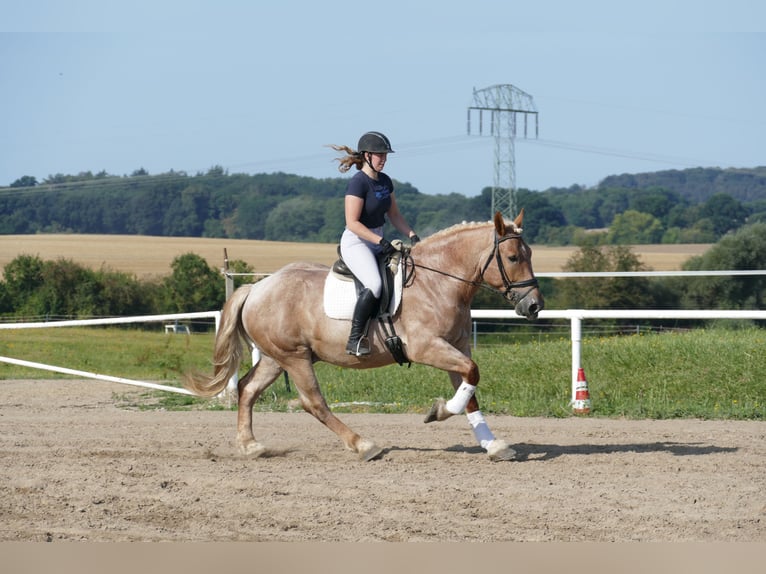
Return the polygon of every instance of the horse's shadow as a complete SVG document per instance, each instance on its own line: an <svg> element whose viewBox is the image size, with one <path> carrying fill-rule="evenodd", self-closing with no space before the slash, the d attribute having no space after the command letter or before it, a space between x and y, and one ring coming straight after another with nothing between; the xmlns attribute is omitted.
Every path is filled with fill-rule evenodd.
<svg viewBox="0 0 766 574"><path fill-rule="evenodd" d="M595 444L563 445L541 444L520 444L513 446L517 452L517 460L537 460L542 461L554 459L564 455L583 455L629 453L645 454L652 453L668 453L674 456L697 456L721 453L729 453L738 451L738 447L722 447L701 443L654 442L652 443L608 444L601 445Z"/></svg>
<svg viewBox="0 0 766 574"><path fill-rule="evenodd" d="M547 461L566 455L583 455L629 453L647 454L652 453L667 453L677 456L698 456L722 453L730 453L739 451L738 447L722 447L700 443L655 442L651 443L613 444L589 444L567 445L524 443L515 444L511 445L517 454L515 461L521 462L528 461ZM415 447L390 447L384 450L384 454L395 451L436 451L440 450L470 454L482 454L486 451L478 446L467 446L458 444L443 449Z"/></svg>

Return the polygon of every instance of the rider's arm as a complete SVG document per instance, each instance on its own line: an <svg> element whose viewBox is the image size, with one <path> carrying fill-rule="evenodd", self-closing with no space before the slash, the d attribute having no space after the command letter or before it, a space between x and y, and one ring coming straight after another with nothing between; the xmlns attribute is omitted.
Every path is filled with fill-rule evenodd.
<svg viewBox="0 0 766 574"><path fill-rule="evenodd" d="M399 210L394 194L392 192L391 197L391 206L387 213L388 218L392 225L401 233L409 238L416 234L415 233Z"/></svg>

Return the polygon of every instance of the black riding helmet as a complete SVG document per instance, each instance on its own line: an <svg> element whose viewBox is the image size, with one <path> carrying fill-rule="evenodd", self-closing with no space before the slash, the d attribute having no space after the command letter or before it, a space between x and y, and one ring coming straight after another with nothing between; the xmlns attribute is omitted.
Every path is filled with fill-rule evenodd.
<svg viewBox="0 0 766 574"><path fill-rule="evenodd" d="M375 153L395 153L391 146L389 139L382 133L375 131L369 131L362 135L357 146L357 152L360 153L364 152Z"/></svg>

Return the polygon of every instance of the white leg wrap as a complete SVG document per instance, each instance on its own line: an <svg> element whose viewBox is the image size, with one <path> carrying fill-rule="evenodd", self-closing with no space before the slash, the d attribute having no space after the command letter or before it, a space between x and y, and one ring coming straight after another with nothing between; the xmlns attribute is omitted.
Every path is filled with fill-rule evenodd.
<svg viewBox="0 0 766 574"><path fill-rule="evenodd" d="M468 420L471 425L475 437L480 446L486 450L491 442L495 440L495 436L489 428L481 412L482 411L475 411L471 413L467 413Z"/></svg>
<svg viewBox="0 0 766 574"><path fill-rule="evenodd" d="M453 414L459 414L463 412L467 404L474 394L476 390L476 386L471 385L464 381L463 381L456 391L454 396L446 404L446 409Z"/></svg>

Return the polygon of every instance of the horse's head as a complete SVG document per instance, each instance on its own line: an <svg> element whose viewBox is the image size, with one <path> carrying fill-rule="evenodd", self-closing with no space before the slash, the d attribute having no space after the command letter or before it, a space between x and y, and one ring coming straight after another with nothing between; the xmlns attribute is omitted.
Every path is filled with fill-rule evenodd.
<svg viewBox="0 0 766 574"><path fill-rule="evenodd" d="M523 208L514 221L509 224L505 221L500 212L496 212L494 219L495 232L493 249L484 265L482 272L482 279L491 286L501 291L506 300L514 304L516 312L530 320L536 319L538 314L544 307L544 300L533 272L531 260L532 251L522 238L522 225L524 212ZM491 265L494 258L496 265Z"/></svg>

